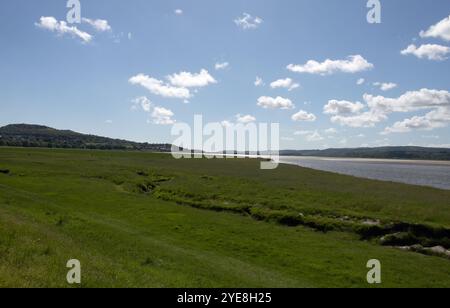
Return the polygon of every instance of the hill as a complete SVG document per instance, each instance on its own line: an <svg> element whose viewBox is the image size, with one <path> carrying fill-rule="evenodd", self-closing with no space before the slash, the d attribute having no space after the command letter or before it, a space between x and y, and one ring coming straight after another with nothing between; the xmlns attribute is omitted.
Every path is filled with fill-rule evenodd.
<svg viewBox="0 0 450 308"><path fill-rule="evenodd" d="M67 148L82 149L123 150L139 150L161 152L171 152L171 144L157 144L141 143L92 135L83 134L68 130L60 130L40 125L18 124L12 124L0 128L0 146L23 147ZM445 160L450 160L450 149L446 148L432 148L407 146L405 147L352 148L344 149L308 150L283 150L279 153L284 156L310 156L327 157L350 158L367 158L390 159Z"/></svg>
<svg viewBox="0 0 450 308"><path fill-rule="evenodd" d="M27 147L69 148L84 149L122 150L141 150L163 152L170 151L172 145L166 144L158 144L140 143L91 135L83 134L67 130L61 130L39 125L15 124L6 126L0 128L0 146Z"/></svg>
<svg viewBox="0 0 450 308"><path fill-rule="evenodd" d="M367 148L330 149L322 150L306 150L302 151L290 150L281 151L281 155L288 156L312 156L327 157L350 158L366 158L389 159L406 159L429 160L450 160L450 149L446 148L435 148L417 147L407 146L405 147L389 147Z"/></svg>

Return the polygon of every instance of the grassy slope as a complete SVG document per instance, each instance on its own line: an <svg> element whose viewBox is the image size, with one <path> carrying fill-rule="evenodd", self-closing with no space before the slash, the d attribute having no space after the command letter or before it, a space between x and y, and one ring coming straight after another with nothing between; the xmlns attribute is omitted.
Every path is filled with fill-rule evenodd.
<svg viewBox="0 0 450 308"><path fill-rule="evenodd" d="M15 149L0 149L0 169L11 169L11 175L0 174L0 286L65 286L66 262L72 258L80 259L83 267L83 286L212 287L304 287L369 286L365 283L366 263L371 258L381 259L383 267L383 286L450 286L450 264L448 260L411 253L360 241L356 235L347 233L319 233L303 227L290 228L256 220L242 215L201 210L158 199L153 194L142 194L135 190L135 185L143 180L135 171L143 171L173 179L161 184L162 188L180 192L187 192L200 199L258 204L277 209L320 209L384 219L398 219L450 227L450 192L426 188L364 180L284 165L274 171L260 171L255 160L202 160L176 161L164 154Z"/></svg>

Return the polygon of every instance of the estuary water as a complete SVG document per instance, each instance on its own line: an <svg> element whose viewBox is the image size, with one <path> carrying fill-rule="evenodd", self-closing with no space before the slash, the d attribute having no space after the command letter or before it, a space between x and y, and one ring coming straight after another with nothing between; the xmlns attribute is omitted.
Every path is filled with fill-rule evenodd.
<svg viewBox="0 0 450 308"><path fill-rule="evenodd" d="M405 160L373 159L357 159L335 158L309 157L294 157L282 156L280 159L281 163L297 165L308 168L365 178L386 181L433 187L441 189L450 190L450 162L444 161L427 161Z"/></svg>

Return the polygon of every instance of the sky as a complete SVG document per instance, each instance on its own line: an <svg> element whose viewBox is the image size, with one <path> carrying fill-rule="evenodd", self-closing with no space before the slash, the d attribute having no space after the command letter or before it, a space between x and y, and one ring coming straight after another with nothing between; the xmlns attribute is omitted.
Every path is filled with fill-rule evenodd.
<svg viewBox="0 0 450 308"><path fill-rule="evenodd" d="M381 0L381 23L368 23L367 0L158 0L81 0L81 23L70 24L67 18L66 0L4 0L0 6L0 126L15 123L41 124L57 128L117 138L154 143L172 142L171 128L174 123L192 123L195 114L202 114L205 122L236 123L280 123L282 149L308 149L398 145L450 147L450 1L446 0Z"/></svg>

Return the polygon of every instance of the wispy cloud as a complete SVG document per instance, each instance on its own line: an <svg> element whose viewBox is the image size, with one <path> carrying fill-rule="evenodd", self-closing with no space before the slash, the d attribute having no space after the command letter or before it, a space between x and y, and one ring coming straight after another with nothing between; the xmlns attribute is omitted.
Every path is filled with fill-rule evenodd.
<svg viewBox="0 0 450 308"><path fill-rule="evenodd" d="M387 83L379 82L375 82L373 85L380 88L380 90L384 91L388 91L398 87L399 86L395 83L390 83L392 82Z"/></svg>
<svg viewBox="0 0 450 308"><path fill-rule="evenodd" d="M220 63L216 63L215 65L215 69L218 70L223 70L229 67L231 65L227 62L222 62Z"/></svg>
<svg viewBox="0 0 450 308"><path fill-rule="evenodd" d="M258 76L257 76L255 81L254 84L257 88L258 87L264 86L264 82L262 78Z"/></svg>
<svg viewBox="0 0 450 308"><path fill-rule="evenodd" d="M96 31L100 32L104 32L111 31L112 29L107 20L100 19L92 20L94 19L84 18L83 17L82 21L92 26Z"/></svg>
<svg viewBox="0 0 450 308"><path fill-rule="evenodd" d="M248 13L244 13L241 17L239 17L234 20L235 24L245 30L253 29L257 29L263 22L263 19L259 17L254 17Z"/></svg>
<svg viewBox="0 0 450 308"><path fill-rule="evenodd" d="M37 27L57 33L59 35L69 35L76 38L80 39L83 43L87 43L92 42L93 36L86 32L80 30L75 26L68 26L67 22L63 21L59 21L55 18L50 16L51 17L41 17L39 22L35 24Z"/></svg>
<svg viewBox="0 0 450 308"><path fill-rule="evenodd" d="M273 82L270 85L272 89L283 88L287 89L290 91L291 91L300 87L300 85L299 83L295 83L291 78L288 78L284 79L280 79Z"/></svg>
<svg viewBox="0 0 450 308"><path fill-rule="evenodd" d="M139 85L145 88L153 94L164 97L169 98L187 99L191 98L191 94L189 89L182 87L175 87L165 83L162 81L144 74L139 74L134 76L129 79L129 82L134 85Z"/></svg>

